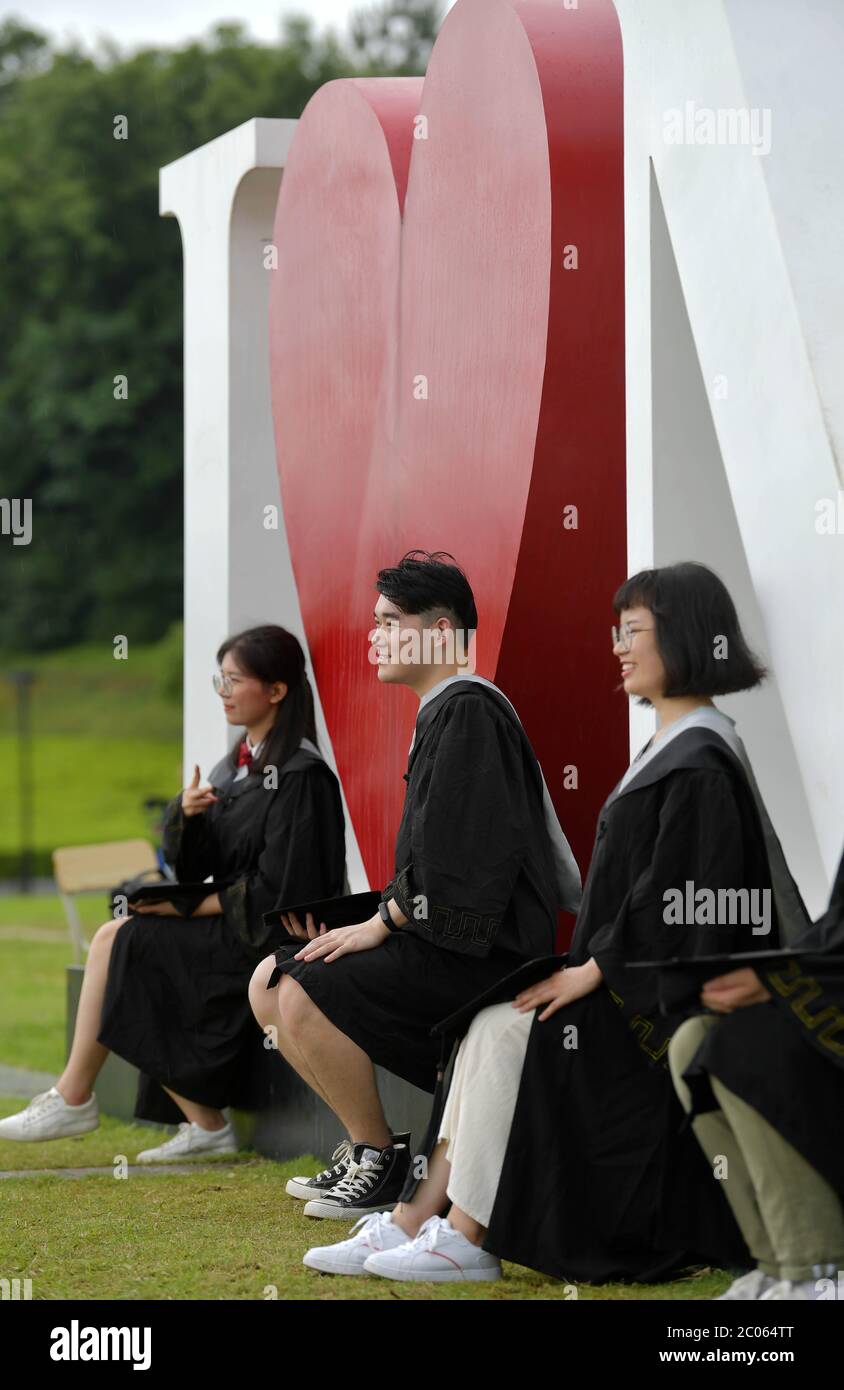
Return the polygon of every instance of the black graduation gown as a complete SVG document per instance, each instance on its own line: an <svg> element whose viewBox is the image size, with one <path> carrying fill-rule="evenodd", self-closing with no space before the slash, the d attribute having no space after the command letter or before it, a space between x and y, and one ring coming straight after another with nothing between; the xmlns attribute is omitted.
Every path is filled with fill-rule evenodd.
<svg viewBox="0 0 844 1390"><path fill-rule="evenodd" d="M833 1187L844 1202L844 970L824 963L824 957L844 959L844 858L842 854L828 912L792 944L817 954L761 967L756 971L773 998L769 1002L735 1010L712 1028L684 1074L691 1091L695 1112L704 1112L715 1105L707 1077L712 1074L766 1118Z"/></svg>
<svg viewBox="0 0 844 1390"><path fill-rule="evenodd" d="M694 726L676 735L601 811L590 870L570 952L571 966L596 958L604 982L590 994L532 1026L514 1117L485 1247L497 1255L570 1281L656 1280L691 1262L749 1263L745 1244L675 1095L667 1065L668 1042L679 1020L660 1015L656 971L629 969L627 963L720 951L769 949L779 943L774 901L770 933L753 936L751 925L670 925L664 920L665 892L677 889L770 889L771 877L758 809L741 764L717 733Z"/></svg>
<svg viewBox="0 0 844 1390"><path fill-rule="evenodd" d="M216 1107L252 1107L263 1038L249 1006L247 990L253 968L286 934L282 927L266 928L261 915L285 903L334 896L343 892L345 873L344 819L338 780L324 759L303 746L278 770L278 787L265 787L263 770L255 770L239 781L225 758L208 777L221 799L199 815L186 818L181 813L181 793L166 807L163 850L179 881L234 880L220 895L222 913L190 920L155 914L135 914L117 931L111 953L99 1041L141 1070L135 1116L172 1124L184 1118L161 1084L192 1101Z"/></svg>
<svg viewBox="0 0 844 1390"><path fill-rule="evenodd" d="M517 958L512 964L553 950L556 927L556 888L551 850L543 813L541 770L527 736L505 698L485 685L458 682L447 687L420 710L406 775L407 791L395 849L395 877L382 893L384 900L394 897L409 922L403 929L454 952L482 957L498 946Z"/></svg>
<svg viewBox="0 0 844 1390"><path fill-rule="evenodd" d="M268 986L283 972L293 976L332 1023L359 1045L373 1062L429 1092L435 1092L440 1046L430 1033L433 1025L531 957L552 952L555 938L557 889L551 844L544 816L541 771L527 737L505 698L478 682L455 682L420 707L409 757L404 808L396 842L395 877L381 892L384 902L394 897L409 922L373 950L345 955L330 963L294 961L298 946L279 949Z"/></svg>

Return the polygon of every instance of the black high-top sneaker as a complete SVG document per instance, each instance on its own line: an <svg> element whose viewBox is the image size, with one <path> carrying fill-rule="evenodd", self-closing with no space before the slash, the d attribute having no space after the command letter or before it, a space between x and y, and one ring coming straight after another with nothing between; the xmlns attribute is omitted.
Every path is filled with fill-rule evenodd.
<svg viewBox="0 0 844 1390"><path fill-rule="evenodd" d="M286 1185L287 1194L300 1200L309 1201L324 1194L333 1188L347 1173L352 1160L353 1146L349 1140L344 1140L335 1150L332 1156L332 1164L313 1177L297 1176L289 1180ZM391 1135L392 1144L403 1144L409 1148L411 1135L409 1131ZM359 1149L367 1146L359 1144Z"/></svg>
<svg viewBox="0 0 844 1390"><path fill-rule="evenodd" d="M308 1202L304 1210L305 1216L351 1221L375 1212L391 1211L397 1204L408 1174L411 1157L409 1145L404 1143L390 1145L381 1150L362 1143L354 1145L352 1161L346 1174L331 1190Z"/></svg>

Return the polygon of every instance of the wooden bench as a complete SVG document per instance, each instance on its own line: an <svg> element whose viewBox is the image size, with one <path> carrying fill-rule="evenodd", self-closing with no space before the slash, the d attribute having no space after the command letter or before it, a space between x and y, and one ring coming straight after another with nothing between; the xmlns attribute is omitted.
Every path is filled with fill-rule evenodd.
<svg viewBox="0 0 844 1390"><path fill-rule="evenodd" d="M116 885L145 871L159 869L159 864L154 847L148 840L133 839L124 841L56 848L53 852L52 858L55 881L64 910L74 950L75 963L81 962L88 947L76 907L75 896L82 894L105 894ZM108 914L105 901L103 907L103 921Z"/></svg>

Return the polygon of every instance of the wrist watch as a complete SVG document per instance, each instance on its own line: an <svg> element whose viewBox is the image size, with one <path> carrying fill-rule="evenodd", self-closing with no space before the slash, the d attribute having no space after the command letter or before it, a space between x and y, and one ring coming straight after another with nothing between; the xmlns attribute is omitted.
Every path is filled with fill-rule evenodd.
<svg viewBox="0 0 844 1390"><path fill-rule="evenodd" d="M382 920L391 932L396 932L402 929L393 921L386 902L382 900L379 904L378 908L378 912Z"/></svg>

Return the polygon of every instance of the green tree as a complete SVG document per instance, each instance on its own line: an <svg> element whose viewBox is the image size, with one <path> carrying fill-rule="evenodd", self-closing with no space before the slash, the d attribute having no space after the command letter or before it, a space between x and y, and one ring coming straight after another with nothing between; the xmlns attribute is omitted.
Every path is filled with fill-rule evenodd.
<svg viewBox="0 0 844 1390"><path fill-rule="evenodd" d="M389 0L386 4L373 5L356 11L349 22L350 39L356 58L370 71L409 75L424 74L435 38L442 20L442 5L428 0Z"/></svg>
<svg viewBox="0 0 844 1390"><path fill-rule="evenodd" d="M434 34L436 7L409 2L366 11L353 20L349 49L332 34L318 36L304 15L285 18L277 46L256 45L240 23L219 24L201 39L171 51L150 47L127 56L106 42L93 57L72 46L58 51L45 35L7 19L0 32L0 495L32 502L32 541L19 547L0 535L0 651L43 650L124 633L138 641L156 640L182 615L182 252L178 224L158 214L159 167L254 116L298 116L315 90L328 80L366 70L420 71ZM128 397L121 400L117 376L128 381Z"/></svg>
<svg viewBox="0 0 844 1390"><path fill-rule="evenodd" d="M20 78L38 70L41 65L49 62L49 46L47 36L22 24L12 16L0 22L0 105L13 90Z"/></svg>

